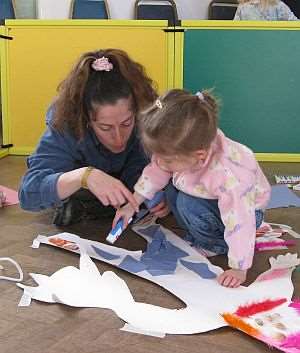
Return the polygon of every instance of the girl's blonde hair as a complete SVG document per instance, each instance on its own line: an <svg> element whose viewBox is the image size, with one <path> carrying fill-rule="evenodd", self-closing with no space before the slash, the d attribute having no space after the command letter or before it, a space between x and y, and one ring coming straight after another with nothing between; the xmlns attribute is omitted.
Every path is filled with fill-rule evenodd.
<svg viewBox="0 0 300 353"><path fill-rule="evenodd" d="M208 149L215 136L217 131L218 111L218 104L216 100L209 91L204 91L197 96L192 94L187 91L179 89L174 89L169 91L164 95L158 98L154 104L140 115L138 121L140 130L141 138L146 151L150 153L156 153L164 155L186 155L195 151L203 149Z"/></svg>
<svg viewBox="0 0 300 353"><path fill-rule="evenodd" d="M260 3L262 7L267 7L272 5L276 5L279 1L280 0L260 0ZM239 3L242 4L253 1L254 0L238 0Z"/></svg>

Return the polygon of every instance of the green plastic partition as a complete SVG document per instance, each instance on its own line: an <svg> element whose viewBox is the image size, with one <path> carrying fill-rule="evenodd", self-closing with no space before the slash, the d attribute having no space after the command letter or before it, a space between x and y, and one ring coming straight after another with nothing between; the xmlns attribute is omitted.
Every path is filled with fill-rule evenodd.
<svg viewBox="0 0 300 353"><path fill-rule="evenodd" d="M236 29L189 29L185 31L184 46L184 88L195 92L204 88L214 88L214 93L222 99L222 105L220 119L220 128L231 138L245 144L258 153L300 153L300 31L296 29L287 30L253 29L246 30Z"/></svg>

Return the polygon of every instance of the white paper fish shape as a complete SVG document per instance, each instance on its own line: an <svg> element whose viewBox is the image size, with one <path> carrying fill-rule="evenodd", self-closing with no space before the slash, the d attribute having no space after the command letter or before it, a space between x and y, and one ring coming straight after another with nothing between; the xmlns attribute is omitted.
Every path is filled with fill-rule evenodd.
<svg viewBox="0 0 300 353"><path fill-rule="evenodd" d="M34 248L40 243L58 246L74 252L80 253L80 262L79 269L75 267L64 267L50 276L30 274L39 286L33 287L18 284L24 291L25 295L33 299L48 302L54 302L77 307L89 307L110 308L122 319L128 323L127 329L147 333L153 332L159 334L193 334L211 330L228 325L221 315L226 312L233 313L239 305L266 300L277 300L284 297L286 303L290 301L293 293L293 285L291 279L291 274L293 270L300 262L296 254L279 255L276 259L271 257L271 269L261 275L248 287L241 286L234 289L224 287L218 284L216 277L224 270L213 265L186 242L170 231L156 224L144 226L136 226L135 230L148 241L148 248L146 252L125 250L97 242L83 239L73 234L63 233L50 237L38 236L33 243ZM95 258L121 268L153 282L163 287L187 304L185 308L173 310L135 301L126 283L110 270L101 275L90 257Z"/></svg>

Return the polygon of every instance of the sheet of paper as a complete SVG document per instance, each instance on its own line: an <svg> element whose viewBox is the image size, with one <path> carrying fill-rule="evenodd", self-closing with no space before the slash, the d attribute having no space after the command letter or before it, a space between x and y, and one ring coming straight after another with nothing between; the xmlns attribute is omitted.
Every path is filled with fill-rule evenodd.
<svg viewBox="0 0 300 353"><path fill-rule="evenodd" d="M1 191L5 194L6 198L6 202L5 200L4 206L8 206L18 204L19 202L18 196L18 192L14 190L1 185L0 186L0 191Z"/></svg>
<svg viewBox="0 0 300 353"><path fill-rule="evenodd" d="M273 185L271 189L271 197L269 202L267 206L267 209L286 207L294 206L295 207L300 207L300 197L299 197L285 185Z"/></svg>
<svg viewBox="0 0 300 353"><path fill-rule="evenodd" d="M144 254L139 251L135 252L88 240L69 233L63 233L48 237L38 237L40 243L61 247L69 251L81 253L79 269L74 267L63 268L47 278L33 275L39 287L31 287L20 285L33 299L51 302L51 300L64 304L79 307L89 307L110 308L123 320L140 332L154 332L158 334L191 334L209 331L227 325L220 313L226 312L233 313L240 304L255 302L268 298L272 300L282 298L286 301L290 301L293 291L291 276L292 271L300 262L295 253L271 259L271 267L265 277L261 277L248 287L241 287L234 289L222 287L218 284L216 278L222 272L221 268L213 265L186 242L167 229L155 224L144 226L134 226L135 231L148 241L147 262L143 261ZM111 271L100 274L90 256L118 267L123 263L126 258L131 258L132 264L126 270L161 286L180 299L185 303L187 307L176 309L169 309L135 301L126 283ZM161 268L156 260L160 253L166 255L165 260L160 255ZM155 262L154 269L151 259ZM73 244L78 244L77 249ZM175 258L175 270L173 268Z"/></svg>

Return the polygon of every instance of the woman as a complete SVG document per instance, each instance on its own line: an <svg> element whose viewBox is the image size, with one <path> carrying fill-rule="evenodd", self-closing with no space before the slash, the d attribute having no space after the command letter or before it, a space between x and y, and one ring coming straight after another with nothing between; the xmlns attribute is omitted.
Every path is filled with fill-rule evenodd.
<svg viewBox="0 0 300 353"><path fill-rule="evenodd" d="M113 209L129 201L136 210L138 206L131 192L147 161L137 136L135 120L138 113L155 100L157 94L152 85L152 80L146 75L142 66L131 59L124 51L116 49L107 49L83 54L73 69L58 88L58 95L47 113L47 130L42 137L34 154L27 159L28 170L22 180L19 192L20 204L24 210L39 211L48 208L56 208L53 222L57 225L66 225L79 221L83 216L94 217L112 213ZM164 201L152 210L157 216L163 216L168 212Z"/></svg>

